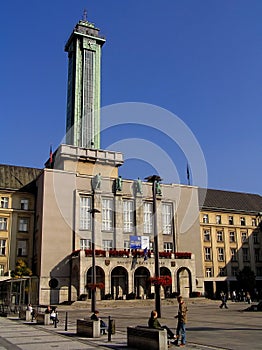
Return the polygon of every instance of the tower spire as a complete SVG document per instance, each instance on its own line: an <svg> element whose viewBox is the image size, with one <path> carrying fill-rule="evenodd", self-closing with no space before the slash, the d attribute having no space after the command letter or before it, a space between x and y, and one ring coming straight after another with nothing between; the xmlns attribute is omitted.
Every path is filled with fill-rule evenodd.
<svg viewBox="0 0 262 350"><path fill-rule="evenodd" d="M87 21L87 11L88 10L84 9L83 14L83 21Z"/></svg>

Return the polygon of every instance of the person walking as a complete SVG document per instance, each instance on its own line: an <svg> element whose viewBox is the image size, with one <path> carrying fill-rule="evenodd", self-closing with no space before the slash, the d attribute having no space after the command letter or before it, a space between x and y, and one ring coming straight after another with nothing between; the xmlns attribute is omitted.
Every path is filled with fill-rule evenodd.
<svg viewBox="0 0 262 350"><path fill-rule="evenodd" d="M227 303L227 299L226 294L222 291L220 295L221 301L222 302L220 306L219 306L222 310L223 306L227 309L228 309Z"/></svg>
<svg viewBox="0 0 262 350"><path fill-rule="evenodd" d="M179 346L183 348L186 344L186 331L187 315L188 309L186 304L181 295L177 297L178 305L178 314L174 317L178 319L178 320L176 332L176 341L178 346L178 341L181 334L181 342Z"/></svg>

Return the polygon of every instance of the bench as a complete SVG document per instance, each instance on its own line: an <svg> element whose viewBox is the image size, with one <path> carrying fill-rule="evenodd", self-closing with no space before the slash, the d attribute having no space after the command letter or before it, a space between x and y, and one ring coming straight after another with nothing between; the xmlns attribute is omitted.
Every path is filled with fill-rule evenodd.
<svg viewBox="0 0 262 350"><path fill-rule="evenodd" d="M37 313L36 318L36 322L37 324L48 325L51 323L50 318L50 314L41 313Z"/></svg>
<svg viewBox="0 0 262 350"><path fill-rule="evenodd" d="M101 333L100 325L100 321L96 321L88 319L77 319L77 334L81 336L93 338L97 338L100 337Z"/></svg>
<svg viewBox="0 0 262 350"><path fill-rule="evenodd" d="M154 329L143 326L139 326L133 327L129 326L131 327L127 327L127 343L128 347L139 349L162 350L167 350L168 348L167 336L167 332L164 328L163 330L159 329Z"/></svg>

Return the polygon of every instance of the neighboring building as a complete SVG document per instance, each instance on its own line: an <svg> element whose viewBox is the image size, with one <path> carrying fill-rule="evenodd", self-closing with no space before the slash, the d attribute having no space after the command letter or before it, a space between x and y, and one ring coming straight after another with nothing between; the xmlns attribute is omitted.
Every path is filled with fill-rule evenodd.
<svg viewBox="0 0 262 350"><path fill-rule="evenodd" d="M205 198L200 214L201 239L203 250L203 265L205 273L205 277L204 281L206 294L211 297L218 295L221 290L226 291L230 294L232 291L237 289L236 276L237 272L247 266L256 274L256 288L262 290L262 238L260 225L262 212L262 199L261 195L208 189ZM199 189L200 198L203 190Z"/></svg>
<svg viewBox="0 0 262 350"><path fill-rule="evenodd" d="M1 280L6 279L10 274L11 270L14 270L17 261L20 257L27 263L28 267L32 269L32 259L33 243L34 225L35 203L35 195L33 182L40 173L40 169L17 166L5 165L0 165L0 272Z"/></svg>

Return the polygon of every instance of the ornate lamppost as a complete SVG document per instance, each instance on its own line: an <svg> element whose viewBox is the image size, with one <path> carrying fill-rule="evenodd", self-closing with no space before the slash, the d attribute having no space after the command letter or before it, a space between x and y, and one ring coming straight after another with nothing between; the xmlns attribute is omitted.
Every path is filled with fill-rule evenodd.
<svg viewBox="0 0 262 350"><path fill-rule="evenodd" d="M145 178L148 182L152 183L152 187L153 207L153 219L154 241L155 263L155 276L158 280L160 276L159 257L158 237L157 220L156 202L156 198L157 184L162 180L160 176L156 175L152 175ZM156 283L155 286L155 308L158 314L158 317L161 318L161 304L160 291L161 287L160 284Z"/></svg>

